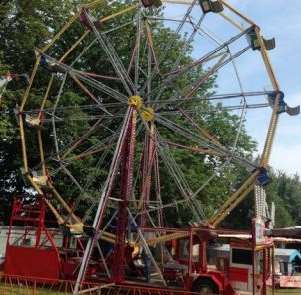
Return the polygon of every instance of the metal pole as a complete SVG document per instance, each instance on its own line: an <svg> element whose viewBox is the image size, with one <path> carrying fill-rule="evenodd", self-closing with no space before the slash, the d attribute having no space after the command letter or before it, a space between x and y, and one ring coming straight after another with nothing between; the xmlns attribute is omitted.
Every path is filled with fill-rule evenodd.
<svg viewBox="0 0 301 295"><path fill-rule="evenodd" d="M133 216L129 210L128 208L128 210L129 216L135 227L137 228L137 232L139 236L144 247L145 251L149 257L160 277L165 287L166 286L167 286L166 282L160 268L159 267L156 262L148 245L148 244L145 239L141 230L138 226Z"/></svg>
<svg viewBox="0 0 301 295"><path fill-rule="evenodd" d="M271 259L272 263L272 295L274 295L275 287L275 259L274 252L275 254L274 248L274 244L272 247L272 261Z"/></svg>
<svg viewBox="0 0 301 295"><path fill-rule="evenodd" d="M103 218L106 207L113 185L115 178L120 162L121 153L124 143L126 139L127 131L133 111L133 107L129 107L125 117L124 121L115 151L106 182L103 188L102 193L100 198L96 215L93 223L93 227L96 233L99 231ZM86 247L79 272L74 289L73 294L78 294L80 287L84 280L86 272L92 251L95 243L98 237L97 234L89 239Z"/></svg>
<svg viewBox="0 0 301 295"><path fill-rule="evenodd" d="M193 252L193 234L191 229L190 227L189 238L189 259L188 272L188 276L191 277L192 273L192 268Z"/></svg>
<svg viewBox="0 0 301 295"><path fill-rule="evenodd" d="M262 290L261 294L263 295L267 295L267 283L266 285L267 275L268 271L267 270L268 263L267 262L267 250L265 247L262 251L263 257L263 272L262 276L263 280L262 284L263 282Z"/></svg>
<svg viewBox="0 0 301 295"><path fill-rule="evenodd" d="M126 244L126 236L128 224L128 203L132 195L133 185L134 152L135 148L136 126L136 110L134 110L132 114L126 137L127 141L124 145L122 150L121 161L121 188L120 197L122 200L119 204L119 208L117 218L117 224L115 244L114 254L115 254L114 262L112 266L112 271L113 275L112 280L116 283L121 283L124 279L126 260L126 254L125 250Z"/></svg>

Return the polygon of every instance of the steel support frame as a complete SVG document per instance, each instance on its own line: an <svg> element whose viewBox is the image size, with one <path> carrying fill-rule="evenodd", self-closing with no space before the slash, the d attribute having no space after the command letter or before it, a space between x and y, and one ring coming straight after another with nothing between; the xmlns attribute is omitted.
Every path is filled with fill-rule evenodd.
<svg viewBox="0 0 301 295"><path fill-rule="evenodd" d="M136 110L132 114L128 128L126 137L126 141L121 152L121 181L120 179L121 187L120 196L121 202L119 202L119 207L117 217L117 224L115 244L114 253L114 262L112 266L112 278L111 278L114 283L121 283L124 279L126 260L125 253L127 228L129 224L128 219L128 203L132 195L133 187L133 164L135 147L136 127Z"/></svg>
<svg viewBox="0 0 301 295"><path fill-rule="evenodd" d="M93 226L95 233L88 241L84 253L80 267L73 294L78 294L83 283L84 282L86 273L91 255L97 240L100 238L101 233L99 234L100 229L107 206L108 201L112 191L114 183L118 168L119 168L123 149L126 142L129 128L133 119L133 115L136 111L134 107L129 106L128 110L126 114L120 134L115 151L106 182L103 188L101 196L99 202L97 212L94 219Z"/></svg>
<svg viewBox="0 0 301 295"><path fill-rule="evenodd" d="M272 117L270 126L267 140L266 141L265 149L263 154L262 163L264 167L268 164L268 160L271 149L272 144L276 128L277 121L278 117L277 111L278 107L277 103L275 103L274 111ZM263 44L261 49L263 57L273 84L275 89L279 91L277 82L275 82L273 73L266 53ZM23 119L21 115L20 118L20 125L22 125L21 132L22 150L25 156L23 157L24 161L24 165L26 169L27 166L26 172L28 170L26 154L25 155L24 151L26 151L24 135L23 124ZM51 45L46 47L43 51L46 51L53 43ZM54 39L58 39L63 32L57 35L59 36ZM24 104L22 103L22 109L24 108ZM238 199L241 201L243 197L239 196L242 198ZM223 215L223 217L229 213L227 210L227 214ZM259 40L263 41L262 40L260 36ZM257 33L259 34L259 33L259 29ZM219 219L218 223L221 221ZM23 131L23 135L22 137L22 133ZM231 210L233 209L231 206ZM76 17L74 18L77 18L77 14ZM244 193L245 195L245 190Z"/></svg>
<svg viewBox="0 0 301 295"><path fill-rule="evenodd" d="M148 206L150 199L150 194L152 177L151 173L152 173L154 163L156 147L155 146L155 141L156 139L154 133L154 124L152 121L149 127L149 132L147 132L145 136L143 156L142 159L142 168L141 175L143 180L144 180L141 186L141 195L139 204L139 208L143 209L143 214L141 214L140 219L140 227L145 227L148 225L147 220L148 216L147 214Z"/></svg>

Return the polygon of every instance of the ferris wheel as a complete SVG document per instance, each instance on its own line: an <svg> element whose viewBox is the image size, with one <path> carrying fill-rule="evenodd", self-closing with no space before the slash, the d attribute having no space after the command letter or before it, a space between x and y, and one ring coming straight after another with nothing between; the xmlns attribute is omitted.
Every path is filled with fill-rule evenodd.
<svg viewBox="0 0 301 295"><path fill-rule="evenodd" d="M104 5L100 0L81 6L52 41L36 53L36 61L29 85L18 111L25 175L37 194L41 195L61 226L68 228L73 235L87 235L88 239L77 282L83 281L91 252L100 233L107 241L114 241L116 249L121 252L128 235L128 227L134 226L136 232L145 227L162 228L167 225L208 224L216 227L255 187L261 205L257 209L263 216L265 199L263 188L268 181L267 168L279 114L284 111L292 115L299 113L299 108L291 108L286 104L270 63L267 51L275 48L275 40L262 38L259 27L224 1L199 0L179 1L141 0L143 1L113 1ZM266 141L259 162L253 162L251 149L245 149L241 142L246 140L245 127L252 111L261 109L271 118L265 132ZM253 74L262 77L263 84L251 83L246 71L246 61L262 64L261 71ZM137 237L147 248L147 236L142 232ZM36 92L35 83L45 84L44 93ZM65 48L70 40L74 42L71 47ZM245 174L245 179L235 179ZM214 206L207 206L209 199ZM113 231L106 231L110 225ZM217 194L216 187L221 187ZM161 234L158 239L165 239Z"/></svg>

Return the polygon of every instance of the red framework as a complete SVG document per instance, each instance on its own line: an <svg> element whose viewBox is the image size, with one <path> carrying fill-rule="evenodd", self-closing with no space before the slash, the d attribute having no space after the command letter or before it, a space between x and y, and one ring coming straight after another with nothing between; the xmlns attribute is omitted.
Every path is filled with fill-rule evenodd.
<svg viewBox="0 0 301 295"><path fill-rule="evenodd" d="M41 278L44 280L54 279L58 280L60 276L61 265L59 253L52 235L45 226L45 220L46 206L41 196L39 197L33 203L21 197L19 197L14 199L7 241L6 252L6 257L4 267L4 274L11 276L21 276ZM22 226L22 229L18 230L18 226Z"/></svg>

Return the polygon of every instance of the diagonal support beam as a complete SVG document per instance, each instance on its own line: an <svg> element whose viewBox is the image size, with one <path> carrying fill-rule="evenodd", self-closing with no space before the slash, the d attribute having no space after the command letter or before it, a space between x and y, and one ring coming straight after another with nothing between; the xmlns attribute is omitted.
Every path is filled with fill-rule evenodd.
<svg viewBox="0 0 301 295"><path fill-rule="evenodd" d="M219 225L232 211L234 209L240 204L243 200L254 188L255 183L258 175L258 169L251 174L251 175L241 186L238 190L233 193L230 197L221 207L216 214L215 214L209 219L208 223L213 226L215 227Z"/></svg>
<svg viewBox="0 0 301 295"><path fill-rule="evenodd" d="M126 140L127 136L127 131L130 123L132 119L133 112L135 112L134 107L129 107L125 117L123 125L118 141L114 154L106 181L102 190L101 196L99 200L97 212L93 223L93 227L96 233L98 233L100 229L109 198L112 191L113 186L115 179L120 163L121 156L122 150ZM96 242L98 238L97 234L89 239L83 255L82 261L79 272L74 289L73 294L78 294L80 288L85 278L86 272L90 259L93 250Z"/></svg>
<svg viewBox="0 0 301 295"><path fill-rule="evenodd" d="M135 143L136 137L136 110L132 116L131 121L128 127L127 134L127 139L124 145L122 150L120 175L121 179L120 184L121 188L120 195L121 202L119 204L117 219L116 237L115 241L114 258L114 262L112 266L112 271L115 284L116 283L121 283L124 279L126 263L126 238L128 223L128 209L129 201L133 193L133 174L134 168L133 164L134 160Z"/></svg>

